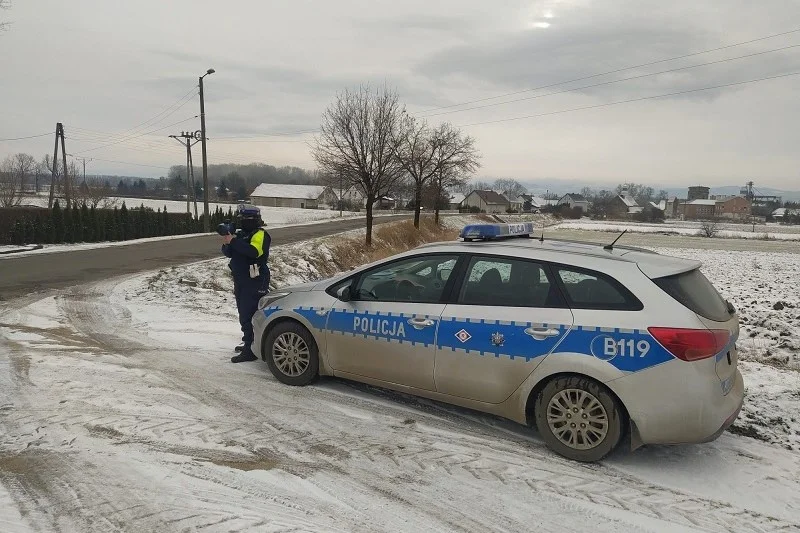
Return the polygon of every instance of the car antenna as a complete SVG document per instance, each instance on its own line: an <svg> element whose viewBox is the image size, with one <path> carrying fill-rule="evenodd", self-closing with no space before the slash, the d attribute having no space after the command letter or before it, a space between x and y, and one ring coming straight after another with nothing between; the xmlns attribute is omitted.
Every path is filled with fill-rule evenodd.
<svg viewBox="0 0 800 533"><path fill-rule="evenodd" d="M613 250L613 247L619 240L628 230L626 228L612 243L604 246L603 249L606 250Z"/></svg>

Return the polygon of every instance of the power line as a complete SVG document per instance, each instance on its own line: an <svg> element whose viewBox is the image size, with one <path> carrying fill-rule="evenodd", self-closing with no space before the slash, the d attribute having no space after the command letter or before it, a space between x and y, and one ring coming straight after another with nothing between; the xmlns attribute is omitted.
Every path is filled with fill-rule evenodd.
<svg viewBox="0 0 800 533"><path fill-rule="evenodd" d="M124 161L104 159L98 158L92 158L96 161L100 161L104 162L115 163L147 167L163 169L169 169L169 166L161 166L145 164L136 163Z"/></svg>
<svg viewBox="0 0 800 533"><path fill-rule="evenodd" d="M291 136L317 132L320 129L316 128L316 129L303 130L291 132L281 132L266 134L260 134L252 136L247 136L217 137L216 140L233 139L255 139L264 137L277 136Z"/></svg>
<svg viewBox="0 0 800 533"><path fill-rule="evenodd" d="M626 67L591 75L541 86L474 100L429 109L420 113L423 113L467 105L539 90L575 82L581 81L634 69L687 58L714 52L770 39L795 33L800 32L800 28L788 31L736 43L702 51L658 60L654 61Z"/></svg>
<svg viewBox="0 0 800 533"><path fill-rule="evenodd" d="M36 138L43 137L52 135L52 132L49 132L41 134L28 136L12 138L4 138L0 139L0 142L11 141L15 141Z"/></svg>
<svg viewBox="0 0 800 533"><path fill-rule="evenodd" d="M531 100L571 92L629 81L669 73L733 61L785 50L800 47L800 43L779 48L725 59L724 59L665 70L657 72L644 74L577 87L558 91L511 100L454 110L422 115L425 117L430 117L481 109L508 104Z"/></svg>
<svg viewBox="0 0 800 533"><path fill-rule="evenodd" d="M617 73L658 64L715 52L800 32L800 28L795 29L710 49L629 66L604 72L531 88L454 104L432 108L415 114L426 116L435 116L439 115L426 115L430 112L482 102L549 88ZM310 133L317 133L320 129L312 129L290 132L280 132L247 136L216 137L217 140L228 139L256 139L266 137L289 136L300 135Z"/></svg>
<svg viewBox="0 0 800 533"><path fill-rule="evenodd" d="M138 134L127 138L123 138L105 145L76 152L80 154L92 151L101 149L121 143L133 139L147 135L173 127L173 126L181 124L194 119L198 117L198 115L194 115L194 116L154 130L149 131L145 133Z"/></svg>
<svg viewBox="0 0 800 533"><path fill-rule="evenodd" d="M146 125L156 125L150 123L168 111L177 104L181 105L157 122L160 122L176 111L191 100L191 98L187 99L191 94L191 97L196 89L197 88L193 87L191 89L177 100L149 119L121 132L120 135L126 135L130 132L131 134L140 127Z"/></svg>
<svg viewBox="0 0 800 533"><path fill-rule="evenodd" d="M800 72L794 72L785 74L725 84L658 95L644 97L593 105L531 115L528 115L461 125L458 127L467 127L506 122L534 118L571 112L612 106L622 104L676 96L691 93L747 84L799 75Z"/></svg>

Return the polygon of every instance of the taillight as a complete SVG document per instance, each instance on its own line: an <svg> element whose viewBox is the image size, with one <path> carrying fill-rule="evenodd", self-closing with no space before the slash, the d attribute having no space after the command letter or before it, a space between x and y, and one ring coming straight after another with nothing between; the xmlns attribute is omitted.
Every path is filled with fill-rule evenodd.
<svg viewBox="0 0 800 533"><path fill-rule="evenodd" d="M651 327L647 329L652 336L674 356L685 361L696 361L714 356L723 350L730 340L730 334L728 330L711 330Z"/></svg>

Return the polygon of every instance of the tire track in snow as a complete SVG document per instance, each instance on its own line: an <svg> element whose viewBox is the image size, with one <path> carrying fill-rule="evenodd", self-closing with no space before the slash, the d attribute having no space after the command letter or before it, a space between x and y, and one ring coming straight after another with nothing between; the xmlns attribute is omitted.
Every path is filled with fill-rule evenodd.
<svg viewBox="0 0 800 533"><path fill-rule="evenodd" d="M162 387L172 387L199 404L216 410L221 417L197 417L121 412L112 409L44 411L33 409L0 410L0 419L33 434L35 427L64 428L67 433L96 434L118 444L143 446L166 452L214 455L225 444L250 452L264 452L285 458L283 466L290 472L306 465L315 485L335 488L330 472L342 474L357 492L383 499L398 500L401 508L409 506L397 498L397 483L386 472L404 472L415 486L435 481L433 485L495 487L527 493L611 522L622 520L620 529L635 523L619 517L620 512L705 531L776 531L798 527L783 520L734 507L729 504L647 484L600 466L579 465L562 460L527 440L511 436L451 412L425 403L410 406L364 395L347 397L346 404L383 424L384 433L377 435L352 427L343 432L338 425L350 417L326 409L325 404L341 404L347 395L323 386L296 391L244 373L231 380L231 367L216 362L186 368L186 361L160 356L152 342L130 328L130 315L112 309L107 292L109 286L72 290L59 301L76 330L88 338L87 344L114 353L116 345L123 347L125 357L158 376ZM257 483L248 485L236 471L205 467L189 469L192 476L263 498L267 497ZM99 490L85 489L79 500L88 500L107 517L130 516L123 506L112 506ZM453 508L436 503L435 499L414 502L445 526ZM501 514L492 514L471 523L469 530L479 531L488 524L502 525ZM210 517L188 515L171 524L176 528L198 523ZM386 423L392 419L402 419L410 410L418 421L411 427ZM298 411L286 401L287 397L301 404L300 414L306 418L303 430L295 427ZM210 444L208 450L184 445L188 439ZM70 515L94 512L78 506L67 508ZM81 479L79 472L64 470L59 475ZM290 507L286 500L271 500L277 507ZM96 397L86 400L109 401L99 389ZM286 515L288 520L298 520L296 509ZM258 398L252 404L241 401L243 396ZM61 441L55 437L48 445L55 446ZM264 404L279 408L264 410ZM68 492L70 484L59 487Z"/></svg>

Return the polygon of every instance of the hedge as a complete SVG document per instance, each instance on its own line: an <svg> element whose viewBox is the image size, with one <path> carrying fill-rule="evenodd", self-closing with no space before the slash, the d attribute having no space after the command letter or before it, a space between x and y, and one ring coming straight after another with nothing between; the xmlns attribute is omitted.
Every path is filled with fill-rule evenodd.
<svg viewBox="0 0 800 533"><path fill-rule="evenodd" d="M62 207L57 200L52 209L42 208L0 208L0 245L52 244L88 242L118 241L151 237L198 233L203 231L203 217L196 218L187 213L168 213L167 208L155 210L143 206L129 209L123 201L120 208L98 209L75 203L69 208ZM210 217L212 227L232 217L232 211L224 212L218 208Z"/></svg>

